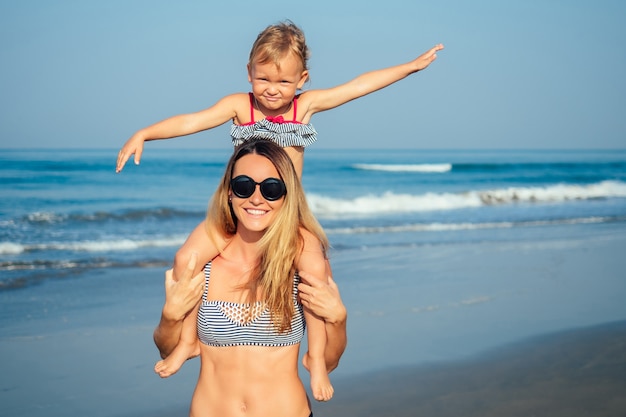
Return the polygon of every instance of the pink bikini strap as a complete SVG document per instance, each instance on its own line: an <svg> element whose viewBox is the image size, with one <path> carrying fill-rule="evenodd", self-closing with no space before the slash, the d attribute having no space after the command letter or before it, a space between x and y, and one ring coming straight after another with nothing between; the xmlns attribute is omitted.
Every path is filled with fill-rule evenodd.
<svg viewBox="0 0 626 417"><path fill-rule="evenodd" d="M297 96L294 96L293 103L293 122L298 122L296 121L297 109Z"/></svg>
<svg viewBox="0 0 626 417"><path fill-rule="evenodd" d="M249 93L250 105L250 112L251 122L249 123L253 124L255 122L254 113L254 98L252 93Z"/></svg>

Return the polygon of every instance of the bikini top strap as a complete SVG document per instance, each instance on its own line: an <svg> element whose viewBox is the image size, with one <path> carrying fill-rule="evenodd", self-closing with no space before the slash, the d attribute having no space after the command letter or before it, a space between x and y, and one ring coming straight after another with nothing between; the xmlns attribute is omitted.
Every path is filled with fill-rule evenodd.
<svg viewBox="0 0 626 417"><path fill-rule="evenodd" d="M202 297L202 301L206 302L207 301L208 293L208 289L210 277L211 267L211 262L210 262L205 265L204 271L205 277L205 284L203 293Z"/></svg>
<svg viewBox="0 0 626 417"><path fill-rule="evenodd" d="M249 93L250 107L250 114L251 122L249 123L253 123L255 122L254 113L254 98L252 93Z"/></svg>
<svg viewBox="0 0 626 417"><path fill-rule="evenodd" d="M294 96L293 103L293 122L296 122L297 108L297 96Z"/></svg>

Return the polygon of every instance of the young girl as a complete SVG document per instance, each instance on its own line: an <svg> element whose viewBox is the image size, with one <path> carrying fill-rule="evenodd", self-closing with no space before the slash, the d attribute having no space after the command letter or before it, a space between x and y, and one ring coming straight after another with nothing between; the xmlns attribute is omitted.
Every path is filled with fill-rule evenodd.
<svg viewBox="0 0 626 417"><path fill-rule="evenodd" d="M252 47L247 67L248 79L252 87L251 93L237 93L226 96L210 107L195 113L174 116L138 131L128 140L118 154L116 171L120 172L133 153L135 164L139 163L145 141L171 138L195 133L213 128L232 120L231 135L233 144L237 145L253 138L267 139L277 143L284 148L292 160L299 177L302 172L304 148L316 141L317 133L310 123L311 117L316 113L331 109L390 85L414 73L424 69L436 59L436 53L444 47L438 44L417 58L407 63L363 74L348 82L329 89L308 90L297 94L309 77L307 64L309 53L303 32L288 20L268 27L260 33ZM219 234L209 219L197 226L176 254L174 262L174 277L179 276L184 270L191 255L197 252L199 267L214 258L227 245L227 239ZM309 363L323 363L309 346ZM325 367L310 365L312 379L324 381L324 378L313 378L317 372L312 368L318 368L325 373ZM313 387L314 394L320 390Z"/></svg>

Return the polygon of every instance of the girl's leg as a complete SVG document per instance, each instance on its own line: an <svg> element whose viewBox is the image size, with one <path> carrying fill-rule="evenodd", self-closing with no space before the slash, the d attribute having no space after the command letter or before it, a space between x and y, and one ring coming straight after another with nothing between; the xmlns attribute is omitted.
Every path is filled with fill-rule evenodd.
<svg viewBox="0 0 626 417"><path fill-rule="evenodd" d="M314 398L318 401L327 401L331 399L334 393L334 389L330 381L327 370L325 361L326 331L324 321L310 312L305 307L305 317L307 330L308 348L308 366L311 378L311 387Z"/></svg>
<svg viewBox="0 0 626 417"><path fill-rule="evenodd" d="M199 302L196 306L184 319L179 342L175 348L168 357L157 362L154 368L155 372L161 377L166 378L177 372L182 366L186 360L199 355L200 353L199 341L197 337L197 316L200 304Z"/></svg>
<svg viewBox="0 0 626 417"><path fill-rule="evenodd" d="M207 230L207 227L211 227L211 223L204 220L195 228L181 247L177 252L175 256L173 270L173 279L178 282L178 277L182 275L185 271L190 258L193 253L197 253L196 271L194 271L194 275L198 273L204 268L205 264L215 258L226 243L225 239L221 239L217 242L209 236L210 232L217 240L219 235L215 230ZM218 243L222 248L217 248Z"/></svg>
<svg viewBox="0 0 626 417"><path fill-rule="evenodd" d="M197 258L196 269L193 274L194 276L203 269L206 263L210 261L220 253L214 240L209 237L211 231L207 231L206 221L202 221L191 233L183 245L177 252L175 256L173 271L173 278L177 281L177 277L184 273L192 253L197 253ZM199 348L197 336L197 314L200 303L184 319L179 343L169 356L155 365L155 371L163 378L170 376L178 371L187 359L197 356L199 353Z"/></svg>

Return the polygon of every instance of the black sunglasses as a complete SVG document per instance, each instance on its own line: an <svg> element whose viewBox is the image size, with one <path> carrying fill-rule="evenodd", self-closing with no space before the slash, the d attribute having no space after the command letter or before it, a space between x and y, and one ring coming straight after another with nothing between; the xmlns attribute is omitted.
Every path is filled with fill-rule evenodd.
<svg viewBox="0 0 626 417"><path fill-rule="evenodd" d="M286 195L286 188L284 183L282 180L275 178L268 178L259 183L254 181L253 179L245 175L241 175L232 179L230 184L233 194L240 198L247 198L253 195L256 189L256 186L259 185L261 194L267 201L275 201Z"/></svg>

